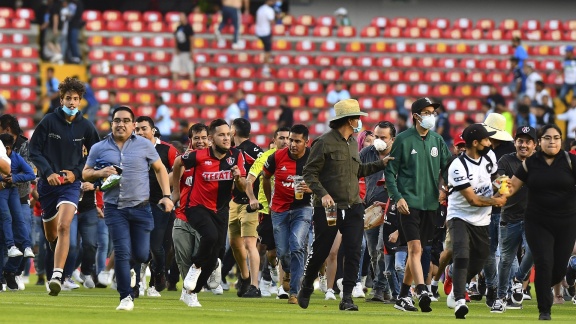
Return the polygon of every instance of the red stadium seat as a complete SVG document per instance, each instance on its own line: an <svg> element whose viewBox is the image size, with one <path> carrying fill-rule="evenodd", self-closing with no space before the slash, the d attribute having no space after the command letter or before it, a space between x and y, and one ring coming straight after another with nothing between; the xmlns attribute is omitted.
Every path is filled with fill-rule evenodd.
<svg viewBox="0 0 576 324"><path fill-rule="evenodd" d="M272 81L264 81L259 83L257 91L261 93L270 94L274 94L278 92L278 88L276 82Z"/></svg>
<svg viewBox="0 0 576 324"><path fill-rule="evenodd" d="M455 19L454 26L455 28L459 28L460 29L465 30L469 29L473 27L473 24L471 20L467 18L460 18L456 20Z"/></svg>
<svg viewBox="0 0 576 324"><path fill-rule="evenodd" d="M515 52L509 44L501 44L499 45L495 45L492 52L493 54L498 55L510 56Z"/></svg>
<svg viewBox="0 0 576 324"><path fill-rule="evenodd" d="M356 97L365 96L370 94L370 88L368 84L366 83L360 82L356 82L351 85L349 90L352 97Z"/></svg>
<svg viewBox="0 0 576 324"><path fill-rule="evenodd" d="M357 69L352 68L350 69L346 69L343 74L341 78L345 81L351 81L355 82L361 80L362 76L362 71Z"/></svg>
<svg viewBox="0 0 576 324"><path fill-rule="evenodd" d="M219 81L217 86L219 92L230 93L235 92L237 89L237 84L235 81L229 80L223 80Z"/></svg>
<svg viewBox="0 0 576 324"><path fill-rule="evenodd" d="M423 17L416 17L415 19L414 17L410 23L411 28L412 27L415 27L423 29L429 28L431 25L430 21L427 18Z"/></svg>
<svg viewBox="0 0 576 324"><path fill-rule="evenodd" d="M274 58L274 64L279 65L291 65L292 63L292 56L288 55L284 55L283 54L279 55L276 55Z"/></svg>
<svg viewBox="0 0 576 324"><path fill-rule="evenodd" d="M129 11L124 11L122 15L122 19L125 21L140 21L142 20L142 16L140 12L139 11L135 11L127 10Z"/></svg>
<svg viewBox="0 0 576 324"><path fill-rule="evenodd" d="M373 38L380 37L380 35L381 33L379 28L378 27L370 26L365 26L361 31L360 36L366 38Z"/></svg>
<svg viewBox="0 0 576 324"><path fill-rule="evenodd" d="M356 31L355 27L351 26L340 26L342 27L338 27L336 34L339 37L343 37L348 38L357 36L356 35Z"/></svg>
<svg viewBox="0 0 576 324"><path fill-rule="evenodd" d="M450 28L450 20L446 18L436 18L432 20L430 24L431 27L434 28L442 29L442 30Z"/></svg>
<svg viewBox="0 0 576 324"><path fill-rule="evenodd" d="M300 88L298 83L297 82L289 81L284 81L279 84L278 89L279 93L287 95L295 95L299 92Z"/></svg>
<svg viewBox="0 0 576 324"><path fill-rule="evenodd" d="M489 83L497 83L497 84L506 82L508 78L506 76L504 72L495 71L491 71L486 77L486 81Z"/></svg>
<svg viewBox="0 0 576 324"><path fill-rule="evenodd" d="M11 72L15 72L16 68L15 64L12 62L7 61L3 61L1 62L0 63L0 72L6 72L10 73Z"/></svg>
<svg viewBox="0 0 576 324"><path fill-rule="evenodd" d="M397 66L398 64L397 60L395 58L387 57L378 57L376 60L376 65L380 67L387 68Z"/></svg>
<svg viewBox="0 0 576 324"><path fill-rule="evenodd" d="M177 98L177 99L178 104L185 105L189 105L197 103L195 101L195 97L192 93L186 92L181 92L183 93L178 93Z"/></svg>
<svg viewBox="0 0 576 324"><path fill-rule="evenodd" d="M505 19L500 23L499 28L503 30L514 30L518 29L519 25L517 20L511 19Z"/></svg>
<svg viewBox="0 0 576 324"><path fill-rule="evenodd" d="M288 14L282 18L282 24L287 26L291 26L296 23L296 19L292 16Z"/></svg>
<svg viewBox="0 0 576 324"><path fill-rule="evenodd" d="M0 86L5 87L11 87L16 86L16 84L14 78L9 74L0 74Z"/></svg>
<svg viewBox="0 0 576 324"><path fill-rule="evenodd" d="M126 45L128 46L137 47L146 47L147 43L147 39L144 38L139 36L134 36L136 37L129 37Z"/></svg>
<svg viewBox="0 0 576 324"><path fill-rule="evenodd" d="M308 27L306 26L298 25L294 25L290 27L289 31L289 35L292 36L297 36L301 37L308 36Z"/></svg>
<svg viewBox="0 0 576 324"><path fill-rule="evenodd" d="M245 79L249 79L254 78L255 74L255 72L254 68L250 67L241 67L236 70L236 74L238 78Z"/></svg>
<svg viewBox="0 0 576 324"><path fill-rule="evenodd" d="M33 104L28 102L21 102L17 103L15 108L14 113L20 115L33 115L35 112L35 108Z"/></svg>
<svg viewBox="0 0 576 324"><path fill-rule="evenodd" d="M376 102L375 98L371 97L362 97L358 98L358 100L359 104L361 108L362 109L372 109L376 107Z"/></svg>
<svg viewBox="0 0 576 324"><path fill-rule="evenodd" d="M418 43L410 44L408 47L409 52L416 53L428 53L430 49L429 45L427 43L421 42L416 42Z"/></svg>
<svg viewBox="0 0 576 324"><path fill-rule="evenodd" d="M464 31L462 36L463 36L464 39L476 40L480 40L485 38L484 31L481 29L477 29L469 29Z"/></svg>
<svg viewBox="0 0 576 324"><path fill-rule="evenodd" d="M391 94L391 89L389 84L383 83L377 83L373 85L372 86L370 90L371 95L376 96L382 96Z"/></svg>
<svg viewBox="0 0 576 324"><path fill-rule="evenodd" d="M474 95L477 97L486 97L489 95L490 91L490 86L486 85L480 85L475 88Z"/></svg>
<svg viewBox="0 0 576 324"><path fill-rule="evenodd" d="M278 107L279 103L279 97L276 95L264 95L266 96L262 96L262 99L260 103L262 106L269 107Z"/></svg>
<svg viewBox="0 0 576 324"><path fill-rule="evenodd" d="M336 59L336 64L337 66L346 67L351 67L355 66L355 58L352 56L338 56Z"/></svg>
<svg viewBox="0 0 576 324"><path fill-rule="evenodd" d="M130 21L128 22L127 22L125 27L126 31L130 32L139 33L143 32L145 29L145 25L143 22L139 21ZM160 30L156 32L159 32L163 31L161 28Z"/></svg>
<svg viewBox="0 0 576 324"><path fill-rule="evenodd" d="M200 118L206 120L213 120L221 117L222 116L222 112L220 109L211 107L204 107L204 108L200 110Z"/></svg>
<svg viewBox="0 0 576 324"><path fill-rule="evenodd" d="M391 26L403 28L409 27L410 23L409 19L406 17L394 17L389 21L390 25Z"/></svg>
<svg viewBox="0 0 576 324"><path fill-rule="evenodd" d="M297 78L301 80L310 80L317 79L318 77L318 72L316 69L312 68L301 68L297 73Z"/></svg>
<svg viewBox="0 0 576 324"><path fill-rule="evenodd" d="M196 108L192 107L180 107L178 110L178 117L182 119L193 119L197 118L197 113L198 115Z"/></svg>
<svg viewBox="0 0 576 324"><path fill-rule="evenodd" d="M552 49L550 46L546 45L536 45L528 48L528 54L530 55L539 56L552 55Z"/></svg>
<svg viewBox="0 0 576 324"><path fill-rule="evenodd" d="M87 21L85 27L87 31L93 31L98 32L103 30L104 29L104 25L103 21L96 20L94 21Z"/></svg>
<svg viewBox="0 0 576 324"><path fill-rule="evenodd" d="M419 85L415 85L412 89L412 95L416 96L417 97L429 96L431 93L431 87L427 84L417 84Z"/></svg>
<svg viewBox="0 0 576 324"><path fill-rule="evenodd" d="M423 58L419 58L416 62L416 66L420 67L421 68L433 68L438 66L437 59L433 57L421 57Z"/></svg>
<svg viewBox="0 0 576 324"><path fill-rule="evenodd" d="M14 11L12 8L8 7L0 7L0 18L13 18L14 16Z"/></svg>
<svg viewBox="0 0 576 324"><path fill-rule="evenodd" d="M328 37L332 36L332 27L322 26L315 26L313 30L313 36L316 37Z"/></svg>
<svg viewBox="0 0 576 324"><path fill-rule="evenodd" d="M172 23L170 22L174 22L179 23L180 19L180 12L172 11L171 12L167 12L164 17L165 22Z"/></svg>
<svg viewBox="0 0 576 324"><path fill-rule="evenodd" d="M231 67L223 66L218 66L220 67L216 68L215 75L216 77L221 78L227 79L229 78L233 78L235 74L235 70Z"/></svg>
<svg viewBox="0 0 576 324"><path fill-rule="evenodd" d="M37 49L36 48L28 47L24 47L19 50L19 54L18 55L22 58L26 58L37 59L39 58L39 54Z"/></svg>
<svg viewBox="0 0 576 324"><path fill-rule="evenodd" d="M415 58L414 58L410 56L406 56L399 58L397 62L398 66L403 67L414 67L416 62Z"/></svg>
<svg viewBox="0 0 576 324"><path fill-rule="evenodd" d="M126 52L122 51L115 51L108 53L110 54L109 56L110 60L115 61L127 61L129 56L130 55Z"/></svg>
<svg viewBox="0 0 576 324"><path fill-rule="evenodd" d="M564 28L562 21L560 20L552 19L554 20L547 20L542 28L546 31L563 30Z"/></svg>
<svg viewBox="0 0 576 324"><path fill-rule="evenodd" d="M11 40L12 44L25 45L29 43L28 37L25 35L18 33L12 35Z"/></svg>
<svg viewBox="0 0 576 324"><path fill-rule="evenodd" d="M16 92L16 100L32 102L36 100L37 96L36 97L36 92L34 89L26 88L19 88Z"/></svg>
<svg viewBox="0 0 576 324"><path fill-rule="evenodd" d="M442 102L443 107L448 111L453 111L458 110L461 104L459 100L457 99L450 98L448 99L443 99Z"/></svg>
<svg viewBox="0 0 576 324"><path fill-rule="evenodd" d="M576 41L576 30L569 30L571 31L567 31L565 35L565 39L569 41Z"/></svg>
<svg viewBox="0 0 576 324"><path fill-rule="evenodd" d="M444 82L445 80L445 76L443 72L437 71L427 71L424 76L424 80L425 82L434 83Z"/></svg>
<svg viewBox="0 0 576 324"><path fill-rule="evenodd" d="M36 78L31 76L32 75L19 75L16 79L16 85L20 87L36 87L37 85L37 80Z"/></svg>
<svg viewBox="0 0 576 324"><path fill-rule="evenodd" d="M15 17L26 20L33 21L35 18L35 13L33 9L25 8L18 8L15 13Z"/></svg>
<svg viewBox="0 0 576 324"><path fill-rule="evenodd" d="M151 22L162 21L162 15L160 12L154 11L145 11L143 15L143 20L147 22Z"/></svg>
<svg viewBox="0 0 576 324"><path fill-rule="evenodd" d="M540 61L538 66L537 67L538 70L544 70L557 71L561 69L561 64L559 61L555 60L543 60L541 61Z"/></svg>
<svg viewBox="0 0 576 324"><path fill-rule="evenodd" d="M473 54L480 55L488 55L492 54L492 47L489 45L485 43L481 43L476 45L473 47Z"/></svg>
<svg viewBox="0 0 576 324"><path fill-rule="evenodd" d="M403 53L408 52L408 44L407 44L404 42L396 42L398 43L393 43L389 45L389 51L393 53Z"/></svg>
<svg viewBox="0 0 576 324"><path fill-rule="evenodd" d="M529 19L531 20L527 20L523 21L521 28L521 29L525 31L529 31L540 30L541 28L540 21L535 19Z"/></svg>
<svg viewBox="0 0 576 324"><path fill-rule="evenodd" d="M316 25L319 26L325 26L332 27L336 26L336 20L334 16L320 16L316 18Z"/></svg>
<svg viewBox="0 0 576 324"><path fill-rule="evenodd" d="M486 39L495 40L504 40L505 38L505 31L497 29L493 30L491 30L487 31L486 35Z"/></svg>
<svg viewBox="0 0 576 324"><path fill-rule="evenodd" d="M309 110L301 109L303 110L299 109L294 111L294 121L297 123L309 123L314 117L310 111Z"/></svg>
<svg viewBox="0 0 576 324"><path fill-rule="evenodd" d="M495 29L495 24L494 20L488 19L479 19L476 23L476 28L484 30L491 30Z"/></svg>
<svg viewBox="0 0 576 324"><path fill-rule="evenodd" d="M391 91L391 94L394 96L410 96L411 94L411 90L409 86L403 83L393 84Z"/></svg>
<svg viewBox="0 0 576 324"><path fill-rule="evenodd" d="M467 97L472 95L474 90L474 88L470 85L457 85L454 91L454 96L459 97Z"/></svg>
<svg viewBox="0 0 576 324"><path fill-rule="evenodd" d="M446 54L449 52L449 48L446 43L440 42L436 43L429 46L429 52L437 54Z"/></svg>
<svg viewBox="0 0 576 324"><path fill-rule="evenodd" d="M576 30L576 20L566 20L563 25L563 29L568 31L575 30Z"/></svg>
<svg viewBox="0 0 576 324"><path fill-rule="evenodd" d="M435 28L426 28L428 29L424 29L421 35L421 37L431 39L450 38L452 38L448 35L447 37L443 37L443 30ZM449 29L445 30L447 31L451 30Z"/></svg>
<svg viewBox="0 0 576 324"><path fill-rule="evenodd" d="M390 69L384 71L382 75L382 79L385 81L392 82L397 82L402 81L404 80L404 76L402 71L398 70Z"/></svg>
<svg viewBox="0 0 576 324"><path fill-rule="evenodd" d="M473 111L478 111L482 109L482 104L481 100L477 99L473 99L467 98L469 99L464 99L462 103L462 110Z"/></svg>
<svg viewBox="0 0 576 324"><path fill-rule="evenodd" d="M373 82L380 81L382 76L381 77L381 72L378 70L369 69L369 70L364 71L361 78L362 80L369 81Z"/></svg>
<svg viewBox="0 0 576 324"><path fill-rule="evenodd" d="M149 116L153 118L156 114L156 108L153 106L147 105L143 105L145 106L138 106L135 111L135 114L138 116Z"/></svg>
<svg viewBox="0 0 576 324"><path fill-rule="evenodd" d="M485 72L475 71L471 72L466 76L466 82L473 83L478 83L476 84L484 83L485 81Z"/></svg>
<svg viewBox="0 0 576 324"><path fill-rule="evenodd" d="M315 17L310 15L303 15L298 17L297 16L296 23L303 26L314 26L315 24Z"/></svg>
<svg viewBox="0 0 576 324"><path fill-rule="evenodd" d="M150 79L145 77L141 77L139 78L134 79L133 83L133 87L134 89L139 91L142 90L151 90L154 88Z"/></svg>
<svg viewBox="0 0 576 324"><path fill-rule="evenodd" d="M118 47L125 46L127 43L126 39L122 36L115 36L111 37L110 36L107 40L106 38L106 42L108 46L116 46Z"/></svg>
<svg viewBox="0 0 576 324"><path fill-rule="evenodd" d="M323 84L315 81L311 81L303 84L302 93L305 95L317 95L322 94L324 93L324 89Z"/></svg>
<svg viewBox="0 0 576 324"><path fill-rule="evenodd" d="M298 41L296 44L296 51L300 52L305 51L314 51L316 48L316 44L313 42L309 40L304 40L302 41Z"/></svg>
<svg viewBox="0 0 576 324"><path fill-rule="evenodd" d="M340 77L341 75L339 70L333 69L322 69L320 73L320 78L323 80L330 81L334 81L341 78Z"/></svg>
<svg viewBox="0 0 576 324"><path fill-rule="evenodd" d="M11 28L11 23L10 19L2 17L0 17L0 29L6 29Z"/></svg>
<svg viewBox="0 0 576 324"><path fill-rule="evenodd" d="M452 85L442 84L441 85L437 85L432 88L432 95L436 97L444 97L451 96L453 95Z"/></svg>
<svg viewBox="0 0 576 324"><path fill-rule="evenodd" d="M232 63L239 64L251 64L252 62L252 55L250 55L244 52L240 52L232 55Z"/></svg>
<svg viewBox="0 0 576 324"><path fill-rule="evenodd" d="M147 52L139 51L133 51L135 52L130 52L129 56L129 60L131 61L138 62L148 62L149 60L149 56Z"/></svg>
<svg viewBox="0 0 576 324"><path fill-rule="evenodd" d="M464 82L465 78L464 72L460 71L448 71L445 76L446 82L459 83Z"/></svg>
<svg viewBox="0 0 576 324"><path fill-rule="evenodd" d="M376 17L372 18L370 25L379 28L384 28L389 27L388 18L384 17Z"/></svg>
<svg viewBox="0 0 576 324"><path fill-rule="evenodd" d="M287 27L284 25L279 25L277 24L273 26L272 32L273 36L282 36L286 35L287 31ZM253 26L255 27L254 24Z"/></svg>
<svg viewBox="0 0 576 324"><path fill-rule="evenodd" d="M12 28L17 29L30 29L31 21L27 19L12 19Z"/></svg>
<svg viewBox="0 0 576 324"><path fill-rule="evenodd" d="M450 51L451 53L456 54L462 55L465 54L470 54L472 51L470 45L465 43L458 43L460 44L455 44L451 46Z"/></svg>
<svg viewBox="0 0 576 324"><path fill-rule="evenodd" d="M291 50L291 43L283 39L278 39L280 40L273 40L272 45L272 50L275 51L286 51Z"/></svg>
<svg viewBox="0 0 576 324"><path fill-rule="evenodd" d="M296 55L294 58L294 64L303 66L307 66L313 64L313 59L311 56L305 55Z"/></svg>
<svg viewBox="0 0 576 324"><path fill-rule="evenodd" d="M365 44L361 42L354 41L354 42L347 43L345 48L346 52L356 52L354 53L360 52L364 52L366 51Z"/></svg>
<svg viewBox="0 0 576 324"><path fill-rule="evenodd" d="M321 95L317 95L319 96L311 96L308 101L308 107L311 108L322 109L327 107L329 105L327 104L325 96Z"/></svg>
<svg viewBox="0 0 576 324"><path fill-rule="evenodd" d="M166 63L171 61L172 55L171 53L167 53L166 51L158 50L151 52L150 58L152 62L164 62Z"/></svg>
<svg viewBox="0 0 576 324"><path fill-rule="evenodd" d="M375 42L370 45L370 47L369 51L373 53L383 53L387 52L387 44L383 42Z"/></svg>
<svg viewBox="0 0 576 324"><path fill-rule="evenodd" d="M287 67L283 67L277 70L276 77L279 79L293 79L297 77L297 73L295 69L293 68Z"/></svg>
<svg viewBox="0 0 576 324"><path fill-rule="evenodd" d="M423 73L422 71L418 70L409 70L404 73L404 81L416 83L420 82L424 78Z"/></svg>
<svg viewBox="0 0 576 324"><path fill-rule="evenodd" d="M403 29L398 27L389 27L384 30L384 32L383 36L386 38L397 38L402 37L402 33Z"/></svg>
<svg viewBox="0 0 576 324"><path fill-rule="evenodd" d="M21 73L34 74L38 73L38 66L36 63L26 62L19 62L16 67L17 71Z"/></svg>
<svg viewBox="0 0 576 324"><path fill-rule="evenodd" d="M377 100L376 107L379 109L391 110L396 108L396 103L394 99L395 98L384 97ZM373 112L369 112L370 115ZM385 119L380 119L383 120Z"/></svg>
<svg viewBox="0 0 576 324"><path fill-rule="evenodd" d="M14 49L10 48L5 48L1 49L1 57L5 59L10 59L15 57L16 56L16 52Z"/></svg>
<svg viewBox="0 0 576 324"><path fill-rule="evenodd" d="M328 41L322 42L320 46L320 50L323 52L336 52L340 51L340 43L335 42L335 41L330 40Z"/></svg>
<svg viewBox="0 0 576 324"><path fill-rule="evenodd" d="M208 106L214 105L217 104L218 96L215 94L207 93L203 93L199 95L198 102L199 105Z"/></svg>
<svg viewBox="0 0 576 324"><path fill-rule="evenodd" d="M108 10L103 12L102 17L103 20L108 22L122 19L122 15L120 11L112 10Z"/></svg>
<svg viewBox="0 0 576 324"><path fill-rule="evenodd" d="M554 31L549 31L544 34L543 40L548 41L562 41L566 39L564 32L560 30L552 30Z"/></svg>
<svg viewBox="0 0 576 324"><path fill-rule="evenodd" d="M220 63L223 64L227 64L231 63L232 59L231 57L232 55L228 53L216 53L218 54L214 54L213 61L214 62Z"/></svg>
<svg viewBox="0 0 576 324"><path fill-rule="evenodd" d="M91 21L98 21L102 19L102 16L100 12L95 10L85 10L83 13L82 18L83 20L88 22Z"/></svg>
<svg viewBox="0 0 576 324"><path fill-rule="evenodd" d="M133 88L131 80L125 77L117 77L112 80L112 87L115 89L121 89L119 90L130 89L130 90Z"/></svg>
<svg viewBox="0 0 576 324"><path fill-rule="evenodd" d="M485 59L478 62L478 68L482 69L491 70L496 69L498 66L498 61L494 59Z"/></svg>

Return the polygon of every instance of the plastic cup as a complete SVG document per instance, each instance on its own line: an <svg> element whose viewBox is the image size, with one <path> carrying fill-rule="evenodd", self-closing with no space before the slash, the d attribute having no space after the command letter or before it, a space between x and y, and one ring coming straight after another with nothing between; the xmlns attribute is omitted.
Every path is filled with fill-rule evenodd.
<svg viewBox="0 0 576 324"><path fill-rule="evenodd" d="M337 223L337 204L335 203L336 204L326 207L325 206L326 217L328 226L335 226Z"/></svg>
<svg viewBox="0 0 576 324"><path fill-rule="evenodd" d="M299 187L300 183L303 182L303 177L301 176L293 176L294 189L295 197L296 200L302 200L304 195L304 193Z"/></svg>

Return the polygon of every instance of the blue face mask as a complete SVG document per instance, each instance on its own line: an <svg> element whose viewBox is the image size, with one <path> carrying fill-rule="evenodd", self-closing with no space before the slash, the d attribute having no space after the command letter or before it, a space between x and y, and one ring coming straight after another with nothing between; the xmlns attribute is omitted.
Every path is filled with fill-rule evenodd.
<svg viewBox="0 0 576 324"><path fill-rule="evenodd" d="M66 115L71 116L73 116L77 114L79 110L78 108L73 109L73 110L69 108L64 105L63 104L62 109Z"/></svg>
<svg viewBox="0 0 576 324"><path fill-rule="evenodd" d="M422 119L420 123L421 127L425 128L423 129L428 129L428 130L434 127L435 123L436 120L434 115L423 116L419 115Z"/></svg>
<svg viewBox="0 0 576 324"><path fill-rule="evenodd" d="M355 133L359 133L361 131L362 127L362 123L360 119L358 121L358 125L355 129L353 126L353 132Z"/></svg>

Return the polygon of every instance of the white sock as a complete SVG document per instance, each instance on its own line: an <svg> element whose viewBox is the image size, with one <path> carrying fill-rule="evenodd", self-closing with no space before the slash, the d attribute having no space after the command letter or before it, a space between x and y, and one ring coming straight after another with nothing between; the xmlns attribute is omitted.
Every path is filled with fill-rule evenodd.
<svg viewBox="0 0 576 324"><path fill-rule="evenodd" d="M431 285L427 285L427 288L429 292L433 291L431 289Z"/></svg>
<svg viewBox="0 0 576 324"><path fill-rule="evenodd" d="M440 281L432 280L431 282L431 286L438 286L439 282Z"/></svg>
<svg viewBox="0 0 576 324"><path fill-rule="evenodd" d="M61 268L54 268L53 270L52 279L61 279L63 274L63 269Z"/></svg>

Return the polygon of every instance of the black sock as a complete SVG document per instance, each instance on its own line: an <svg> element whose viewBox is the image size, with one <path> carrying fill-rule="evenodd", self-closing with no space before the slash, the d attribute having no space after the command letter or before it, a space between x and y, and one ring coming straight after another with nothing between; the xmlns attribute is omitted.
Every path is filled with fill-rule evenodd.
<svg viewBox="0 0 576 324"><path fill-rule="evenodd" d="M422 292L427 291L427 289L426 285L422 284L418 284L416 287L416 291L418 295L422 294Z"/></svg>
<svg viewBox="0 0 576 324"><path fill-rule="evenodd" d="M409 293L410 289L410 285L403 283L402 284L400 291L399 297L402 298L407 297Z"/></svg>
<svg viewBox="0 0 576 324"><path fill-rule="evenodd" d="M351 293L343 293L343 297L342 300L347 299L351 299L352 297L351 298Z"/></svg>

